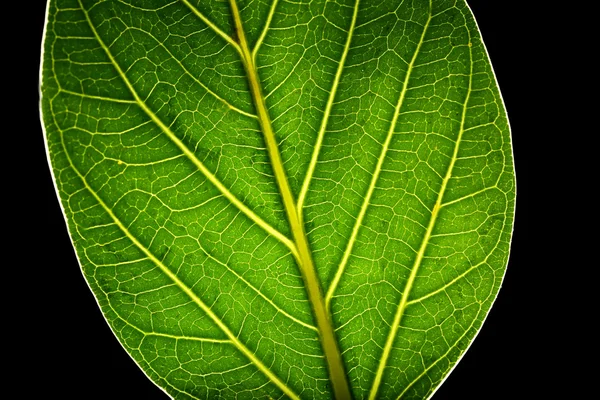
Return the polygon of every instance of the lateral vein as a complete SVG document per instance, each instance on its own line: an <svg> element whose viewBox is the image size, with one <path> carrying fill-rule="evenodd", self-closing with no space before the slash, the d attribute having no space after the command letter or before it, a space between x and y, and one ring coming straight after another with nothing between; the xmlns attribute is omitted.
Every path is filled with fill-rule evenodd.
<svg viewBox="0 0 600 400"><path fill-rule="evenodd" d="M356 0L351 23L348 33L345 45L332 86L318 134L317 139L305 178L299 195L297 207L301 218L304 216L302 211L306 195L316 167L317 162L322 145L325 132L328 124L331 111L343 70L345 66L346 59L350 48L353 34L356 24L360 0Z"/></svg>
<svg viewBox="0 0 600 400"><path fill-rule="evenodd" d="M122 322L143 335L150 337L150 336L161 337L172 339L177 341L180 340L202 342L206 343L221 344L233 344L231 340L227 339L219 339L203 337L199 337L180 335L174 335L165 333L155 332L154 331L150 332L144 330L126 320L122 317L120 315L109 302L109 306Z"/></svg>
<svg viewBox="0 0 600 400"><path fill-rule="evenodd" d="M459 132L455 144L452 157L448 167L430 217L429 223L406 284L386 341L370 394L369 399L374 400L376 396L382 380L384 370L391 353L392 347L402 320L405 310L408 304L408 300L419 269L421 265L441 208L443 197L452 173L457 157L464 130L467 108L470 97L472 86L473 65L472 58L472 51L469 47L470 65L469 83L466 96L464 101ZM431 0L430 1L430 14L427 25L433 17L431 14Z"/></svg>
<svg viewBox="0 0 600 400"><path fill-rule="evenodd" d="M100 37L87 12L80 0L78 0L79 4L94 35L114 66L121 78L132 94L137 104L150 118L188 158L227 199L261 228L287 246L293 255L297 257L297 250L295 244L288 238L264 220L237 198L195 155L175 134L170 128L163 123L153 111L149 109L140 97L124 72L116 61L109 49Z"/></svg>
<svg viewBox="0 0 600 400"><path fill-rule="evenodd" d="M174 282L176 286L186 294L215 324L225 335L234 346L245 356L269 379L275 383L280 387L287 387L272 371L245 346L229 328L211 309L203 300L199 297L160 260L135 237L100 197L89 185L86 179L74 165L66 149L63 135L61 135L62 144L65 149L65 153L72 168L81 180L86 188L129 240L137 247L169 278Z"/></svg>
<svg viewBox="0 0 600 400"><path fill-rule="evenodd" d="M180 62L163 43L158 42L158 44L163 50L167 52L172 59L184 70L186 74L211 95L216 99L220 101L224 105L231 110L250 118L257 119L256 115L252 114L241 109L235 106L220 96L214 91L203 83L190 72L181 61Z"/></svg>
<svg viewBox="0 0 600 400"><path fill-rule="evenodd" d="M228 265L226 263L219 260L215 257L206 249L201 245L200 246L202 249L210 259L226 268L252 290L271 305L274 309L296 323L314 331L318 331L316 327L305 322L297 318L290 314L280 307L272 300L265 295L257 288L248 281L241 275L239 274Z"/></svg>
<svg viewBox="0 0 600 400"><path fill-rule="evenodd" d="M401 400L405 393L416 383L441 361L449 355L454 348L455 347L449 347L447 351L437 359L430 365L418 376L409 384L405 387L403 391L399 394L396 400ZM469 327L461 336L455 343L459 343L466 337L469 332L473 327L478 319L482 310L480 306L476 317L472 321ZM463 355L465 350L463 348ZM429 395L431 396L434 394L432 393Z"/></svg>
<svg viewBox="0 0 600 400"><path fill-rule="evenodd" d="M432 291L425 295L416 299L411 300L406 302L406 306L417 304L431 297L444 291L455 284L462 279L482 265L486 263L489 257L496 248L500 242L502 241L498 240L489 255L482 261L470 267L462 273L441 287Z"/></svg>
<svg viewBox="0 0 600 400"><path fill-rule="evenodd" d="M256 115L249 113L235 106L215 92L206 85L196 77L184 66L182 62L178 60L164 44L157 41L159 46L168 53L171 58L184 70L186 74L211 95L225 105L225 106L233 111L245 116L255 119L257 119ZM139 29L141 32L145 32Z"/></svg>
<svg viewBox="0 0 600 400"><path fill-rule="evenodd" d="M328 290L326 297L327 306L330 307L330 303L342 277L356 241L361 226L372 197L388 151L396 126L405 97L408 90L408 85L413 68L427 31L431 17L430 15L424 27L419 43L408 66L402 89L400 94L388 132L380 154L369 186L358 216L353 227L349 241L337 271Z"/></svg>
<svg viewBox="0 0 600 400"><path fill-rule="evenodd" d="M278 3L278 0L273 0L267 19L266 23L252 51L252 58L254 63L256 63L256 57L270 27L274 13Z"/></svg>
<svg viewBox="0 0 600 400"><path fill-rule="evenodd" d="M211 21L187 0L181 0L194 14L215 32L235 48L238 53L242 52L241 51L240 47L237 42L232 39L230 35L221 30L218 26Z"/></svg>
<svg viewBox="0 0 600 400"><path fill-rule="evenodd" d="M208 316L227 337L229 341L217 341L223 343L230 342L252 363L269 379L270 379L288 395L287 386L272 371L245 346L229 328L211 309L203 300L199 297L182 281L159 259L145 246L137 239L114 213L111 209L89 184L84 176L73 163L64 141L64 135L61 130L61 142L67 159L72 169L82 182L86 190L90 193L128 239L151 261ZM294 399L300 399L295 395L290 397ZM59 126L55 119L55 126ZM82 0L78 0L80 4Z"/></svg>
<svg viewBox="0 0 600 400"><path fill-rule="evenodd" d="M129 100L113 98L103 96L93 95L84 94L61 88L58 88L59 92L65 93L74 96L80 97L86 99L90 99L110 102L128 104L138 104L133 100Z"/></svg>

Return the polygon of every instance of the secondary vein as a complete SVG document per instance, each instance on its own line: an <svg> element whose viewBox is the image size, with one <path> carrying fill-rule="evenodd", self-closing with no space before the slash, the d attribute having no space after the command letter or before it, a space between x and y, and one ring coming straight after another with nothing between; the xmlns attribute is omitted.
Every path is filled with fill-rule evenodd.
<svg viewBox="0 0 600 400"><path fill-rule="evenodd" d="M330 93L325 109L313 152L305 178L298 199L298 207L301 217L303 216L302 211L305 199L317 162L322 145L324 136L328 123L331 111L339 83L345 63L351 44L353 34L356 24L360 0L356 0L351 23L345 45Z"/></svg>
<svg viewBox="0 0 600 400"><path fill-rule="evenodd" d="M288 238L264 220L237 198L195 155L175 134L143 101L116 60L107 46L99 35L87 12L80 0L78 0L81 9L96 39L105 52L107 56L125 84L128 88L138 105L150 118L189 159L222 194L235 206L259 226L289 248L292 254L297 258L297 250L295 244Z"/></svg>
<svg viewBox="0 0 600 400"><path fill-rule="evenodd" d="M308 324L292 315L284 310L283 308L278 305L271 299L264 294L250 282L232 268L226 263L221 261L217 258L211 254L209 250L200 245L200 248L206 253L207 257L214 261L216 263L224 267L234 275L248 287L271 305L275 310L291 320L298 324L314 331L318 331L317 328L312 325Z"/></svg>
<svg viewBox="0 0 600 400"><path fill-rule="evenodd" d="M258 117L255 115L247 112L237 107L211 89L187 69L185 65L172 53L166 45L157 40L157 44L173 59L186 74L207 92L227 107L233 111L250 118L256 119ZM139 31L145 33L142 29L137 28L135 29Z"/></svg>
<svg viewBox="0 0 600 400"><path fill-rule="evenodd" d="M293 399L300 400L294 393L290 391L286 384L282 381L251 351L238 338L229 328L212 310L203 300L159 259L133 235L121 220L116 215L112 210L88 183L84 175L77 169L69 155L66 144L64 142L64 135L61 131L61 143L68 161L72 169L79 178L86 189L94 198L125 236L152 262L183 292L203 311L224 334L233 345L246 357L269 379L273 382L285 393Z"/></svg>
<svg viewBox="0 0 600 400"><path fill-rule="evenodd" d="M466 117L467 107L471 93L473 68L471 49L469 46L470 66L469 83L466 97L464 101L459 132L455 144L451 160L448 167L430 217L429 223L406 284L386 341L371 391L369 397L370 400L375 399L382 380L384 370L391 353L393 343L395 339L408 303L408 300L418 272L421 265L441 208L444 195L448 182L451 178L453 169L458 156L458 152L464 131L464 126ZM427 24L428 25L432 18L431 13L431 0L430 1L430 15Z"/></svg>
<svg viewBox="0 0 600 400"><path fill-rule="evenodd" d="M266 23L262 32L258 39L252 52L252 58L254 63L256 63L256 56L263 42L270 27L274 13L278 3L278 0L274 0L271 6L267 19Z"/></svg>
<svg viewBox="0 0 600 400"><path fill-rule="evenodd" d="M354 246L361 226L376 186L385 159L391 142L405 97L408 89L408 85L413 68L422 44L431 19L431 14L424 27L420 40L409 64L407 70L403 85L386 138L379 157L369 186L364 200L354 225L345 251L342 257L342 259L326 295L326 300L328 308L342 276L345 270Z"/></svg>
<svg viewBox="0 0 600 400"><path fill-rule="evenodd" d="M136 102L132 100L114 98L110 98L105 96L90 95L69 90L59 87L59 91L63 93L82 98L87 99L97 100L116 103L129 104L136 104Z"/></svg>
<svg viewBox="0 0 600 400"><path fill-rule="evenodd" d="M233 40L233 38L220 29L216 24L211 21L187 0L181 0L191 11L209 27L216 33L230 44L240 53L241 49L237 42Z"/></svg>
<svg viewBox="0 0 600 400"><path fill-rule="evenodd" d="M405 387L403 391L399 394L396 400L401 400L405 393L424 376L440 362L447 358L450 353L454 350L454 347L450 346L447 351L436 360L430 365L418 376L409 384ZM470 325L455 343L461 343L465 337L469 334L470 330L474 327L482 311L481 305L476 316L472 321ZM463 355L466 349L462 349ZM454 365L455 365L459 362L457 361ZM429 394L433 396L433 393Z"/></svg>

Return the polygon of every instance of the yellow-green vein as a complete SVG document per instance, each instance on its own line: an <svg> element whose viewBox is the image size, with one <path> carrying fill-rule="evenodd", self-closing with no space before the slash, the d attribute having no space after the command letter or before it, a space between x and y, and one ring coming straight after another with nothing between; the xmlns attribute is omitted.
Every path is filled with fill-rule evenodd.
<svg viewBox="0 0 600 400"><path fill-rule="evenodd" d="M64 135L61 131L61 142L67 159L71 168L79 178L85 188L94 198L125 236L152 262L183 292L201 309L226 336L232 344L270 380L281 390L292 399L299 399L299 397L276 375L253 354L238 338L229 328L211 309L207 304L194 293L192 289L188 286L145 246L134 236L89 184L85 178L75 166L71 159L64 141ZM55 122L58 130L58 124Z"/></svg>
<svg viewBox="0 0 600 400"><path fill-rule="evenodd" d="M266 23L252 51L252 58L254 63L256 64L256 57L259 50L263 42L270 27L278 2L278 0L273 0L267 19Z"/></svg>
<svg viewBox="0 0 600 400"><path fill-rule="evenodd" d="M212 90L192 74L183 64L180 60L178 60L164 44L157 41L158 45L165 51L166 51L171 58L173 60L181 67L186 74L211 95L225 105L225 106L233 111L245 116L255 119L258 117L235 106ZM147 33L140 29L138 30L143 33Z"/></svg>
<svg viewBox="0 0 600 400"><path fill-rule="evenodd" d="M218 344L233 344L232 340L226 339L219 339L203 337L199 337L180 335L175 335L158 332L148 332L131 323L120 315L115 309L112 305L110 301L108 301L108 305L110 308L121 322L145 336L148 337L148 336L161 337L174 340L176 341L179 340L191 341Z"/></svg>
<svg viewBox="0 0 600 400"><path fill-rule="evenodd" d="M103 49L123 81L130 91L138 105L150 118L189 159L224 196L255 223L282 243L287 246L294 256L297 257L297 250L295 244L288 238L269 224L243 203L227 188L223 184L196 156L175 134L170 128L161 121L158 117L144 102L140 97L124 72L113 56L109 49L99 35L86 10L80 0L78 0L79 4L89 26L98 42Z"/></svg>
<svg viewBox="0 0 600 400"><path fill-rule="evenodd" d="M253 291L270 304L275 310L296 323L314 331L318 331L316 327L305 322L295 317L287 312L276 304L248 281L244 277L239 274L227 264L219 260L215 257L206 249L199 243L199 246L206 255L209 258L218 264L224 267L234 275Z"/></svg>
<svg viewBox="0 0 600 400"><path fill-rule="evenodd" d="M309 165L300 193L298 199L298 208L301 219L304 213L302 211L305 199L317 162L322 145L325 132L329 120L330 114L345 63L351 44L352 38L356 23L360 0L356 0L353 12L353 14L346 41L330 93L325 109Z"/></svg>
<svg viewBox="0 0 600 400"><path fill-rule="evenodd" d="M68 90L59 87L59 92L87 99L97 100L117 103L130 104L136 104L135 100L127 100L94 95L89 95Z"/></svg>
<svg viewBox="0 0 600 400"><path fill-rule="evenodd" d="M237 52L240 53L240 48L237 42L234 41L233 38L223 31L215 24L211 21L187 0L181 0L195 15L216 33L236 49Z"/></svg>
<svg viewBox="0 0 600 400"><path fill-rule="evenodd" d="M286 212L288 220L298 252L297 263L302 276L307 294L319 332L320 339L328 370L330 381L335 398L339 400L351 399L351 390L342 360L341 354L330 315L326 309L321 286L313 261L307 238L287 177L263 93L261 84L256 67L245 36L243 25L236 0L230 0L231 7L241 51L241 58L246 70L249 85L252 95L273 170Z"/></svg>
<svg viewBox="0 0 600 400"><path fill-rule="evenodd" d="M421 374L414 379L411 383L406 386L402 392L398 395L397 400L400 400L409 389L420 379L424 376L434 367L442 360L450 354L454 347L449 347L449 349L429 366L423 370ZM479 307L479 311L477 312L477 316L473 319L470 325L461 336L455 343L461 343L462 341L473 327L477 321L482 311L482 307ZM466 349L462 349L463 355ZM439 388L439 385L435 388ZM456 365L458 361L454 364ZM433 395L433 393L430 394Z"/></svg>
<svg viewBox="0 0 600 400"><path fill-rule="evenodd" d="M442 208L463 201L467 199L472 198L482 193L495 189L499 189L496 182L496 184L495 185L486 187L484 188L464 196L447 202L441 204L440 207Z"/></svg>
<svg viewBox="0 0 600 400"><path fill-rule="evenodd" d="M486 263L489 258L501 242L500 237L486 258L482 261L470 267L459 275L447 283L435 290L434 290L423 296L406 302L406 306L417 304L435 295L444 291L459 281L464 278L470 273L482 265Z"/></svg>
<svg viewBox="0 0 600 400"><path fill-rule="evenodd" d="M425 25L418 44L407 69L402 89L399 96L391 123L377 163L369 186L358 216L353 227L347 246L339 266L327 292L326 299L327 307L330 308L330 304L342 276L344 272L351 254L364 218L376 186L385 159L391 142L405 97L408 90L408 85L414 65L424 40L431 18L430 14Z"/></svg>
<svg viewBox="0 0 600 400"><path fill-rule="evenodd" d="M472 59L471 48L469 45L470 67L469 82L466 96L463 105L460 127L455 144L452 157L443 180L434 206L433 207L428 225L420 247L417 254L408 279L406 284L386 341L370 394L369 399L374 400L382 380L384 370L391 353L392 347L403 317L413 285L425 254L431 236L437 220L447 185L451 177L454 166L457 159L459 149L463 134L468 104L471 92L472 84L473 64Z"/></svg>

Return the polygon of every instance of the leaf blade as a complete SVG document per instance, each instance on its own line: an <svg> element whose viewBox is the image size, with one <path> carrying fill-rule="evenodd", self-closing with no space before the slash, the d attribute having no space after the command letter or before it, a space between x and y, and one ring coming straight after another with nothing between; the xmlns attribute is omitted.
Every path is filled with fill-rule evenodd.
<svg viewBox="0 0 600 400"><path fill-rule="evenodd" d="M385 345L389 366L383 361L379 374L382 397L426 398L460 356L478 329L497 291L506 261L511 230L514 189L508 128L493 76L475 29L475 40L460 42L460 35L444 34L444 24L449 24L462 33L473 21L462 2L456 7L445 8L447 4L435 1L436 12L429 20L438 18L433 27L436 34L424 45L428 56L436 52L443 53L442 42L456 40L445 59L459 64L465 60L460 52L467 47L476 53L475 63L467 63L473 69L475 64L478 73L469 75L469 92L472 78L478 85L471 107L467 107L469 94L464 103L460 127L456 129L456 121L432 118L426 115L429 105L420 101L426 91L435 88L434 93L442 92L445 103L437 114L447 113L465 92L461 82L465 75L459 69L431 84L423 71L445 57L438 56L437 61L418 63L414 86L409 85L410 75L402 81L397 66L383 48L378 48L377 41L370 46L366 39L374 31L390 46L411 43L411 24L418 25L418 19L409 16L404 19L404 9L398 8L392 14L366 1L359 10L359 1L348 1L340 9L344 10L339 21L328 20L332 15L329 3L294 4L296 14L288 13L292 3L283 1L260 4L260 15L266 26L252 25L251 29L255 46L249 53L259 72L258 81L268 86L265 107L274 117L275 149L282 153L281 170L290 180L290 196L296 215L306 201L306 222L300 224L306 231L319 280L325 288L335 288L327 296L335 326L355 397L362 397L369 390L370 380L362 371L372 369L372 363L364 354L378 352L367 349ZM223 86L197 79L185 59L177 60L176 51L168 49L164 38L149 29L159 46L185 73L168 75L157 69L157 84L166 88L159 91L148 86L136 71L138 60L128 64L127 74L134 79L129 86L133 99L123 90L105 90L118 87L108 78L103 87L78 79L83 76L74 62L70 65L76 79L64 80L63 66L68 62L55 55L68 54L71 62L78 57L78 49L57 45L63 38L56 37L49 47L53 52L51 74L47 74L43 84L45 116L51 115L54 122L46 123L52 161L69 221L69 225L84 272L101 304L103 310L122 343L147 373L173 396L183 398L222 395L226 397L244 393L251 397L263 395L278 397L284 395L314 398L330 396L325 365L311 316L310 303L303 292L305 288L294 262L295 244L280 239L295 230L281 224L285 202L273 194L276 178L271 166L260 170L254 183L249 185L248 173L241 186L227 175L237 171L244 175L243 167L250 159L243 154L262 154L263 166L267 151L264 146L250 146L251 151L244 153L243 139L229 155L218 146L220 153L212 164L210 158L201 159L202 150L210 149L211 138L205 133L199 140L192 138L201 126L210 134L225 132L221 127L229 126L242 133L235 140L262 132L249 121L241 123L241 118L253 117L252 108L239 99L228 99L226 93L244 92L234 84L239 75ZM302 82L298 79L307 68L311 47L307 45L305 53L300 53L290 74L280 72L265 78L265 54L273 51L275 42L308 37L302 31L286 36L293 30L282 29L282 23L292 15L301 16L300 10L309 10L324 21L331 22L329 34L339 29L334 41L344 49L338 59L323 60L323 71L329 70L313 83ZM120 227L140 238L134 245L140 250L145 248L164 269L163 276L171 274L197 298L206 297L206 312L214 306L217 311L213 316L233 326L224 337L206 335L197 330L201 317L184 318L177 324L180 315L196 315L183 300L170 305L178 312L172 313L168 307L160 305L158 313L169 317L156 317L158 293L169 293L166 298L178 296L172 293L174 286L163 283L147 292L148 287L138 293L146 276L152 276L151 281L160 281L151 266L124 279L121 271L141 263L131 246L123 245L114 230L120 217L124 220ZM299 87L322 86L328 79L334 89L324 93L316 103L324 106L306 121L320 121L288 130L297 116L287 110L278 113L279 107L292 99L290 88ZM225 359L238 360L227 364L227 371L213 373L226 377L222 380L203 378L209 370L220 371L218 365L208 360L215 346L234 344L246 360L250 359L268 379L271 366L276 371L270 379L282 393L256 377L247 362L229 352ZM354 163L368 175L375 176L365 194L336 171L327 169L341 154L349 154ZM211 181L183 166L183 156L197 159L199 164L217 165L212 181L234 182L229 195L207 188ZM175 83L182 75L202 88L202 96L189 90L185 95L201 104L210 96L224 108L213 108L216 119L202 113L205 108L180 101L184 86ZM333 273L338 252L330 250L337 237L355 242L359 252L342 257L342 263L348 266L349 275ZM376 135L385 122L392 125L396 118L399 122L398 133L395 128L388 129L386 139L379 143L392 156L375 158L362 165L375 147L368 140L377 142ZM106 211L103 217L89 200L81 200L81 187L77 188L72 178L64 179L71 173L88 180L87 190ZM402 84L401 98L406 97L406 107L398 106L391 121L385 116L386 102ZM141 102L147 104L146 117L168 117L159 132L133 110ZM402 178L401 163L416 166L424 180L411 190L412 181ZM404 21L406 35L398 35L394 29L383 34L380 29L392 15L396 21ZM323 144L324 153L317 148L295 154L289 149L312 139ZM253 208L265 214L261 233L245 219L248 214L253 215ZM353 190L360 202L348 201L350 197L343 195L338 198L327 186L334 182L346 192ZM139 15L158 13L157 2L145 2ZM410 261L411 254L417 254L409 273L390 272L391 267L398 269ZM164 128L172 134L176 146L168 147L157 138L166 133ZM226 204L227 199L238 199L242 205L246 202L253 207L244 211ZM453 152L449 152L452 131L461 138L465 136L464 145L456 145ZM259 21L252 14L252 4L244 3L242 15L250 21ZM129 18L130 27L125 29L123 34L135 31L136 19L114 13L119 21ZM360 138L359 142L348 140L342 147L334 144L349 132ZM367 73L369 56L379 64L372 70L379 74L389 67L389 71L379 76ZM106 71L93 56L85 61L87 67L96 64L94 72ZM193 2L186 1L181 3L201 22L209 17L198 18ZM339 211L348 215L353 224L342 223L342 229L333 225L340 224ZM182 21L182 11L173 2L166 6ZM399 299L396 315L401 315L397 322L384 315L393 315L394 298ZM191 125L179 124L185 112L195 117ZM332 214L325 202L333 200L338 204L338 215ZM377 122L365 120L365 105L369 105ZM371 273L378 259L387 263L381 272ZM105 10L111 1L93 3L94 10ZM169 101L155 102L164 94L177 101L174 108ZM134 145L119 148L115 145L117 137ZM62 149L56 150L55 132L61 133ZM413 17L420 12L423 2L414 1ZM265 226L269 227L282 237L265 236ZM168 108L179 109L179 116L171 117L165 112ZM406 363L397 363L410 353L419 355ZM278 204L271 213L259 204ZM133 43L150 43L131 33ZM420 133L407 135L406 128L410 124ZM146 94L143 101L133 88L134 84ZM64 161L72 157L71 172L64 168ZM310 105L302 93L297 99L299 104ZM437 307L437 316L444 315L441 321L428 315ZM141 2L123 3L117 7L140 6ZM389 250L397 247L395 242L402 242L403 250L399 252ZM404 193L401 197L395 183L408 184L401 189ZM381 314L382 325L373 322L375 314ZM177 21L168 26L169 30L182 28ZM180 331L173 331L167 320L174 321ZM360 143L362 154L351 147L352 143ZM199 364L198 354L207 357L205 365ZM361 94L361 79L370 88ZM259 341L248 326L252 326L263 339ZM50 19L49 24L60 25L65 21ZM422 367L416 367L414 361L420 356ZM210 10L210 18L220 19L219 15ZM429 333L425 335L411 333L414 329ZM399 215L404 215L403 225L397 224ZM102 81L101 74L87 80ZM357 181L355 171L349 167L351 177ZM222 65L233 65L231 56ZM237 158L245 161L236 164L229 161ZM411 348L413 342L421 345L420 349ZM224 41L229 41L217 32L212 32ZM136 335L143 338L135 342L130 339ZM128 121L132 123L109 122L111 115L114 121ZM358 100L358 108L347 107ZM364 134L357 134L356 126L361 127ZM362 207L374 198L373 206ZM220 168L222 162L233 169ZM197 342L199 347L193 347L187 342ZM263 316L257 309L270 311ZM415 56L406 65L415 64ZM175 92L169 92L169 84L175 88ZM356 116L353 126L347 122ZM197 123L206 117L207 124ZM392 326L385 336L386 325ZM231 110L240 116L232 118ZM390 193L387 201L382 193ZM446 334L456 328L455 335ZM112 223L106 219L106 214L113 219ZM166 349L159 356L158 348ZM235 43L233 37L221 31ZM46 41L52 41L52 31ZM401 179L391 179L394 173ZM397 339L393 326L400 334ZM397 198L404 202L400 208ZM443 222L438 229L437 219ZM404 6L404 2L390 7ZM329 245L322 244L329 237ZM463 297L477 300L463 301ZM152 310L149 315L142 308ZM365 341L365 333L372 338ZM157 48L149 47L150 54ZM385 220L392 209L391 218ZM454 253L448 253L447 249L454 249ZM298 23L296 32L303 26ZM340 291L332 294L339 285ZM198 75L209 76L204 71ZM107 110L103 115L97 110ZM195 365L191 370L185 365ZM295 202L294 193L300 198ZM398 229L399 225L410 229ZM447 224L450 219L457 223ZM401 290L403 283L408 289ZM228 26L221 21L219 26ZM292 288L290 293L283 289ZM62 11L69 12L69 6Z"/></svg>

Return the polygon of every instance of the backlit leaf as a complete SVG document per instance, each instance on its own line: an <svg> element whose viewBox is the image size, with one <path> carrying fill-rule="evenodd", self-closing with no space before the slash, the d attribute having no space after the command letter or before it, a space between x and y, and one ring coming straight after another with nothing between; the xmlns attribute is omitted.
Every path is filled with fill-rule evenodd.
<svg viewBox="0 0 600 400"><path fill-rule="evenodd" d="M42 70L42 113L55 181L81 268L117 338L146 374L173 398L425 399L431 396L472 342L496 296L508 261L515 193L509 126L495 78L471 12L463 0L372 0L49 0Z"/></svg>

